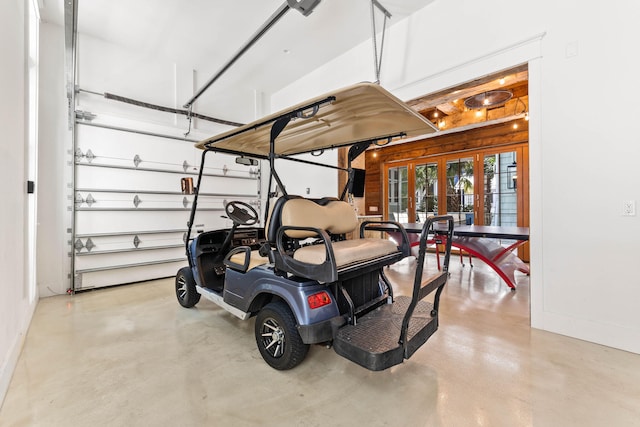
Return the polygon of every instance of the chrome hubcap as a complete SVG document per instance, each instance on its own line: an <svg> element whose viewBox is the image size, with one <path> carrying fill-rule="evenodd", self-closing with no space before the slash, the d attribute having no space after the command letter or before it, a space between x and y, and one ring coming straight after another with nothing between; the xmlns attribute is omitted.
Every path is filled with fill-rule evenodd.
<svg viewBox="0 0 640 427"><path fill-rule="evenodd" d="M283 356L285 341L285 332L273 318L269 318L263 322L261 335L263 338L263 343L265 350L267 350L272 357L277 358Z"/></svg>
<svg viewBox="0 0 640 427"><path fill-rule="evenodd" d="M178 288L178 296L182 301L186 297L187 291L187 286L186 281L184 277L180 277L178 280L179 287Z"/></svg>

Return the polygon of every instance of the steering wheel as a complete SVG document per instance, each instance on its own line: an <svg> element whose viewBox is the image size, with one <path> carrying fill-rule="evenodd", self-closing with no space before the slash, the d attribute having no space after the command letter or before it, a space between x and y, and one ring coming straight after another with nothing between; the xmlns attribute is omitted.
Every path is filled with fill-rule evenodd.
<svg viewBox="0 0 640 427"><path fill-rule="evenodd" d="M225 211L228 217L228 218L232 220L234 224L241 225L252 225L258 222L258 214L254 208L250 205L244 202L238 201L230 201L225 206Z"/></svg>

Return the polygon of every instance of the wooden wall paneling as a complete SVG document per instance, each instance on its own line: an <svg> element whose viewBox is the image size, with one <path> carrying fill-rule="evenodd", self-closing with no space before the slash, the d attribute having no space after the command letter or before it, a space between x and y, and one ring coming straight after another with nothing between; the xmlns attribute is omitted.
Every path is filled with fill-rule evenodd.
<svg viewBox="0 0 640 427"><path fill-rule="evenodd" d="M447 153L453 153L483 149L487 147L496 147L520 143L526 143L528 139L528 125L523 120L524 124L515 131L510 122L467 131L460 133L453 133L389 147L377 150L380 162L384 163L425 157Z"/></svg>
<svg viewBox="0 0 640 427"><path fill-rule="evenodd" d="M377 149L373 150L369 150L365 152L366 175L365 186L365 211L367 215L376 215L383 214L384 210L384 206L382 189L384 184L384 179L381 167L380 158L378 154L380 150Z"/></svg>
<svg viewBox="0 0 640 427"><path fill-rule="evenodd" d="M348 148L339 148L337 158L337 166L341 168L347 168L348 164ZM348 177L346 173L342 171L338 170L338 184L337 193L338 197L341 195L345 185L346 185Z"/></svg>

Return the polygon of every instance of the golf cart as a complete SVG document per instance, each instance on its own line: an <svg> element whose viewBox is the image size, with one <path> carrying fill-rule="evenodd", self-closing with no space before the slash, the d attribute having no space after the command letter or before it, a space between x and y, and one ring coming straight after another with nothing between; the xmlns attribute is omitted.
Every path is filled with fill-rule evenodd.
<svg viewBox="0 0 640 427"><path fill-rule="evenodd" d="M398 364L409 358L438 328L439 299L447 279L453 223L451 216L433 217L424 222L416 265L412 296L394 296L393 288L385 274L385 268L411 255L408 236L401 224L391 221L365 221L359 226L357 216L351 204L345 201L354 182L353 160L370 146L385 144L397 138L421 135L434 131L432 124L378 85L362 83L339 90L198 143L197 147L204 149L189 222L186 249L189 265L179 270L175 282L176 297L183 307L193 307L204 296L242 320L255 316L255 335L258 348L265 361L275 369L291 369L303 361L311 343L332 346L337 353L370 370L379 371ZM225 211L233 225L229 228L192 234L205 161L213 152L239 156L239 162L250 164L257 158L269 162L269 188L263 225L254 206L241 201L226 202ZM275 167L275 159L329 167L348 174L347 184L340 197L306 198L288 193ZM427 241L437 241L442 234L447 234L443 268L428 277L423 272ZM348 146L348 168L343 168L295 157L300 154L316 153ZM386 238L365 237L365 231L382 225L395 229L399 242ZM359 238L347 239L346 234L357 230ZM433 293L431 303L423 299Z"/></svg>

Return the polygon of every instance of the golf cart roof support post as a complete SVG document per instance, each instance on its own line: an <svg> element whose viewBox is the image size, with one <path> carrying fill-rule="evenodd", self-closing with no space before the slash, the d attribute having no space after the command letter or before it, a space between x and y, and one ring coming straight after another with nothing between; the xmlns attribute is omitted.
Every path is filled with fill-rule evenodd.
<svg viewBox="0 0 640 427"><path fill-rule="evenodd" d="M353 175L352 161L356 158L368 148L374 141L369 139L368 141L364 141L351 146L349 149L347 157L348 167L348 178L340 198L342 200L344 200L347 193L349 187L354 178Z"/></svg>
<svg viewBox="0 0 640 427"><path fill-rule="evenodd" d="M265 225L267 222L270 205L270 200L272 196L271 189L273 179L275 179L277 184L277 188L280 188L284 195L287 195L286 191L275 169L275 161L276 157L275 150L275 140L281 133L287 125L292 120L292 115L289 114L281 117L274 121L271 127L270 135L269 156L268 154L269 162L269 169L270 169L266 204L265 211Z"/></svg>
<svg viewBox="0 0 640 427"><path fill-rule="evenodd" d="M212 150L206 149L202 152L200 168L198 175L197 183L194 189L194 198L191 209L190 216L187 226L188 226L187 235L185 242L185 248L189 264L191 267L191 258L189 255L189 244L197 207L198 196L200 191L201 184L204 168L205 161L206 155Z"/></svg>
<svg viewBox="0 0 640 427"><path fill-rule="evenodd" d="M351 161L349 158L348 161L347 176L347 180L340 196L340 200L344 200L347 195L348 189L353 179L353 170L351 166Z"/></svg>
<svg viewBox="0 0 640 427"><path fill-rule="evenodd" d="M349 149L348 154L348 158L349 164L354 160L361 154L367 150L370 145L375 141L371 140L367 140L369 141L365 141L352 145Z"/></svg>

